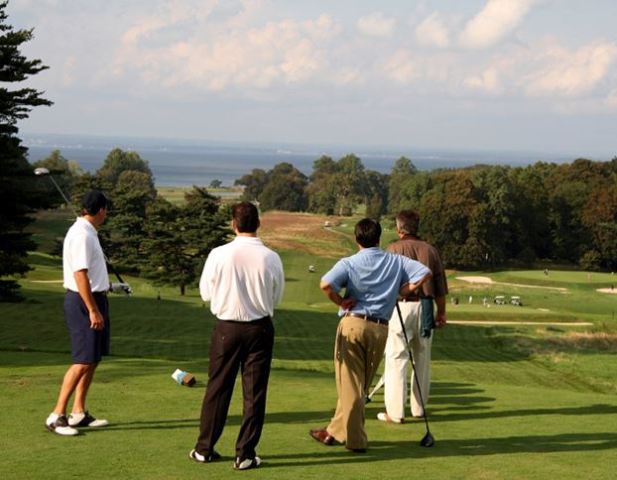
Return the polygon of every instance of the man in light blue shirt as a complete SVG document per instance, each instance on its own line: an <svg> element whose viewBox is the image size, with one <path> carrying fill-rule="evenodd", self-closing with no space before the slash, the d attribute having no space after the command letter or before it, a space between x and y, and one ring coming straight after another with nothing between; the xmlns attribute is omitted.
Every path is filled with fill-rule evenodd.
<svg viewBox="0 0 617 480"><path fill-rule="evenodd" d="M359 250L355 255L341 259L322 279L320 287L332 302L339 306L340 320L335 341L335 371L338 399L335 414L326 428L309 431L312 437L325 445L344 444L348 450L358 453L366 452L367 438L364 428L364 398L383 355L388 332L388 323L399 295L407 296L432 277L427 267L418 262L402 256L385 252L379 248L381 229L379 223L371 219L364 219L356 224L355 235ZM344 297L339 293L345 288Z"/></svg>

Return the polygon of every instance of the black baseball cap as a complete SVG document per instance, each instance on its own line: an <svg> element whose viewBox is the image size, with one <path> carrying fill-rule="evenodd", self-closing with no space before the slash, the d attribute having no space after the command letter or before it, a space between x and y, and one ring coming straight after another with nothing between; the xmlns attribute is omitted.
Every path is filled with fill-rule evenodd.
<svg viewBox="0 0 617 480"><path fill-rule="evenodd" d="M106 208L108 204L108 200L106 196L99 190L93 190L86 193L82 198L81 206L84 212L90 215L96 215L101 209Z"/></svg>

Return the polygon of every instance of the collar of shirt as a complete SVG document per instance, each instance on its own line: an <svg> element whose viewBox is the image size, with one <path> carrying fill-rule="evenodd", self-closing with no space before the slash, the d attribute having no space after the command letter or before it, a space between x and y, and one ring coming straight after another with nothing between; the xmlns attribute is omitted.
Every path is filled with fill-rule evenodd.
<svg viewBox="0 0 617 480"><path fill-rule="evenodd" d="M258 237L237 236L236 236L233 241L234 242L252 244L257 244L261 245L263 244L262 240Z"/></svg>
<svg viewBox="0 0 617 480"><path fill-rule="evenodd" d="M371 247L363 248L357 252L358 254L365 255L372 255L376 254L383 253L383 251L380 247L376 246L375 247Z"/></svg>
<svg viewBox="0 0 617 480"><path fill-rule="evenodd" d="M98 235L98 233L95 227L88 220L83 217L78 217L76 221L77 222L78 222L81 227L96 235Z"/></svg>

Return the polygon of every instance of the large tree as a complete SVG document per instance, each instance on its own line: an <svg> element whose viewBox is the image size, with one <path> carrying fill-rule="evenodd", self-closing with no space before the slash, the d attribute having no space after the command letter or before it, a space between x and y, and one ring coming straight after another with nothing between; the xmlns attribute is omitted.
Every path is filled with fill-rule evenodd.
<svg viewBox="0 0 617 480"><path fill-rule="evenodd" d="M27 251L35 247L29 234L24 230L31 221L29 215L35 209L46 205L46 199L38 185L32 172L32 167L26 159L27 149L22 146L18 134L17 122L28 117L29 113L34 106L51 105L50 101L43 98L43 92L30 88L10 89L3 85L21 82L47 68L40 60L28 60L20 51L21 45L32 39L32 29L15 30L7 22L6 1L0 1L0 8L0 106L0 294L0 300L9 300L19 298L18 290L19 286L11 276L25 274L29 269L26 259Z"/></svg>
<svg viewBox="0 0 617 480"><path fill-rule="evenodd" d="M220 208L220 199L209 194L205 188L195 187L185 194L186 203L178 207L163 199L159 198L148 206L148 211L143 250L148 262L144 265L143 273L158 285L173 285L179 287L181 296L185 293L186 286L195 283L198 278L205 260L211 249L224 243L226 238L232 232L227 228L229 216L228 212Z"/></svg>

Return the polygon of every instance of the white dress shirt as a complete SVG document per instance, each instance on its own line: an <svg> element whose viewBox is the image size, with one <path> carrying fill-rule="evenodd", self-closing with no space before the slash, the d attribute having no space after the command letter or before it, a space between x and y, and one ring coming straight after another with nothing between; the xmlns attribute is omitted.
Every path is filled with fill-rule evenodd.
<svg viewBox="0 0 617 480"><path fill-rule="evenodd" d="M282 263L278 254L266 247L258 237L237 236L234 240L227 244L216 248L211 251L206 261L199 285L202 299L210 302L210 309L215 316L222 320L249 321L273 315L275 307L282 299L284 287L284 276Z"/></svg>
<svg viewBox="0 0 617 480"><path fill-rule="evenodd" d="M78 288L73 273L86 268L92 292L103 292L109 290L109 279L104 255L99 240L96 228L85 218L79 217L69 229L63 242L63 266L64 288L78 293Z"/></svg>

